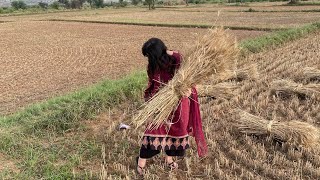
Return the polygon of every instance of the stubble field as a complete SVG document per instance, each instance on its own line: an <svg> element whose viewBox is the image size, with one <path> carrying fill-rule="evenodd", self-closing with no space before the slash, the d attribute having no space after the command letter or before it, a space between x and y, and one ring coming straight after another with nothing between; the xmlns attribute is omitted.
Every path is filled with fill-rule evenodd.
<svg viewBox="0 0 320 180"><path fill-rule="evenodd" d="M37 14L26 16L13 16L1 15L0 20L5 21L35 21L58 20L79 21L108 23L117 23L157 25L170 25L189 26L187 25L198 26L224 26L236 28L250 28L261 29L265 28L270 30L275 29L298 27L304 24L314 22L320 19L320 10L319 6L281 6L270 3L265 5L256 3L255 5L241 6L211 5L206 5L185 7L185 6L159 8L151 11L141 8L107 9L89 10L66 12L61 12L42 14ZM250 8L252 12L248 12Z"/></svg>
<svg viewBox="0 0 320 180"><path fill-rule="evenodd" d="M0 23L0 62L1 66L0 79L0 115L14 114L0 121L0 178L8 179L137 179L135 172L136 165L134 159L138 155L140 138L143 128L118 131L119 123L132 124L132 119L143 99L137 101L127 98L119 105L113 105L107 110L99 107L99 103L93 105L66 99L50 101L53 105L36 106L33 110L19 111L29 104L40 102L90 86L104 79L118 79L134 71L145 69L146 59L141 54L141 46L150 37L158 37L164 40L170 49L178 50L182 52L200 36L205 33L207 29L121 25L107 24L108 21L171 24L203 24L248 27L286 28L299 26L319 20L319 12L282 12L303 10L303 6L292 7L272 6L279 3L254 3L247 7L204 5L206 6L165 8L153 11L142 10L138 8L110 9L29 15L0 17L0 21L15 21ZM198 158L194 140L186 156L177 160L180 168L176 171L169 171L160 155L147 162L145 179L320 179L320 150L316 148L297 147L289 142L276 141L269 136L251 136L240 133L234 123L240 118L236 110L240 109L263 119L284 122L295 120L306 122L319 129L320 109L319 97L315 95L303 95L283 96L271 92L273 81L285 79L305 85L309 83L320 84L317 80L311 82L300 79L305 67L320 69L319 51L320 47L320 31L298 40L287 43L259 53L243 56L236 62L239 69L247 67L255 63L259 76L254 79L247 79L228 81L236 86L236 93L229 99L208 96L200 98L201 112L205 134L210 151L206 158ZM265 31L251 31L229 30L239 41L269 33ZM77 114L77 103L84 107L97 107L98 116ZM57 22L49 19L92 21L100 21L105 23ZM279 12L233 12L244 10L251 7L257 10L274 10ZM116 104L124 94L114 94L115 100L105 100ZM84 98L95 99L95 92L89 93ZM316 5L305 9L317 9ZM313 93L320 93L320 88ZM221 9L220 16L216 17Z"/></svg>
<svg viewBox="0 0 320 180"><path fill-rule="evenodd" d="M320 149L316 148L300 148L288 142L279 142L267 136L248 136L239 132L235 123L239 116L234 110L239 109L268 120L284 122L295 120L309 123L318 128L320 123L320 108L318 100L308 97L306 99L296 96L283 99L271 93L271 83L276 80L284 79L302 83L295 79L301 74L303 68L308 67L320 68L319 53L316 49L320 48L319 33L307 37L277 49L252 55L239 62L239 69L254 63L258 66L259 78L255 80L249 79L235 83L239 92L229 100L220 98L204 97L200 98L201 111L205 133L209 149L208 157L201 159L197 157L195 142L185 158L178 160L180 170L168 173L164 161L160 156L148 161L147 171L146 175L147 179L272 179L320 179ZM105 120L111 127L102 127L101 131L107 133L100 134L104 139L106 149L104 153L105 171L105 177L110 179L117 178L136 177L132 171L135 167L134 160L137 152L138 136L143 132L131 130L124 132L111 130L124 120L120 118L116 121L106 118L98 118L101 124ZM115 113L119 116L124 113L128 113L128 109ZM110 154L109 148L118 153ZM118 142L114 146L112 142ZM126 121L130 123L131 118Z"/></svg>
<svg viewBox="0 0 320 180"><path fill-rule="evenodd" d="M195 25L222 26L235 27L268 28L272 29L283 28L290 28L297 27L303 24L314 22L320 19L320 12L276 12L272 13L262 12L229 12L225 11L215 12L191 12L181 11L158 10L154 11L135 12L116 14L102 13L90 15L84 15L64 17L52 17L53 19L64 20L90 21L105 22L139 23L148 24L164 24Z"/></svg>

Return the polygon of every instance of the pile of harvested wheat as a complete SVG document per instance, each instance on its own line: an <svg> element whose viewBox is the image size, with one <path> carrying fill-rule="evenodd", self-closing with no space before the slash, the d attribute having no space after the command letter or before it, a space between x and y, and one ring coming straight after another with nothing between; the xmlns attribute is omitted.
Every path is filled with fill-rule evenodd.
<svg viewBox="0 0 320 180"><path fill-rule="evenodd" d="M212 85L198 85L197 87L198 95L201 96L206 96L218 98L225 99L229 100L230 99L235 96L238 92L237 90L238 86L236 84L232 83L218 83L220 84Z"/></svg>
<svg viewBox="0 0 320 180"><path fill-rule="evenodd" d="M303 69L302 72L298 74L297 80L308 82L311 82L316 81L320 82L320 70L312 67L307 67Z"/></svg>
<svg viewBox="0 0 320 180"><path fill-rule="evenodd" d="M271 120L273 121L269 121L257 116L255 116L244 111L238 111L240 115L240 119L237 119L236 126L242 133L258 135L270 135L274 138L285 142L289 142L293 144L298 146L311 147L315 147L319 145L319 129L307 123L299 121L294 121L282 122Z"/></svg>
<svg viewBox="0 0 320 180"><path fill-rule="evenodd" d="M320 84L307 84L305 85L297 83L287 80L276 80L278 81L273 81L271 85L271 94L284 95L284 96L301 95L306 96L313 99L320 100Z"/></svg>
<svg viewBox="0 0 320 180"><path fill-rule="evenodd" d="M149 121L148 129L152 129L157 128L167 121L167 119L170 115L178 106L181 98L190 88L207 80L212 74L218 79L222 79L228 75L226 72L234 68L235 62L239 52L235 38L232 36L225 30L221 28L217 28L213 29L210 29L208 33L197 41L191 50L189 50L182 62L180 68L176 73L172 80L157 93L148 102L144 104L144 108L135 116L133 121L136 125L138 127L147 122L151 116L153 121Z"/></svg>

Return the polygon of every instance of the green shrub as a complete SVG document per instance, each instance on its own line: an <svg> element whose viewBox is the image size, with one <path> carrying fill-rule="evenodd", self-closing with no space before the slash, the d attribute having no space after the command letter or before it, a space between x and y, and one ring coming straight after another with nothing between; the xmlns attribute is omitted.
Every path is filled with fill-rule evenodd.
<svg viewBox="0 0 320 180"><path fill-rule="evenodd" d="M111 2L104 3L103 6L106 7L113 7L115 3L111 1Z"/></svg>
<svg viewBox="0 0 320 180"><path fill-rule="evenodd" d="M163 5L164 3L164 1L160 0L158 1L157 2L158 5Z"/></svg>
<svg viewBox="0 0 320 180"><path fill-rule="evenodd" d="M103 8L104 6L104 1L102 0L92 0L92 3L94 7L99 8Z"/></svg>
<svg viewBox="0 0 320 180"><path fill-rule="evenodd" d="M58 1L60 4L60 6L63 5L63 7L68 9L72 6L71 5L69 0L58 0Z"/></svg>
<svg viewBox="0 0 320 180"><path fill-rule="evenodd" d="M123 0L119 0L119 5L120 7L124 7L128 5L128 2Z"/></svg>
<svg viewBox="0 0 320 180"><path fill-rule="evenodd" d="M42 2L42 1L38 3L38 6L43 9L47 9L48 7L48 3L44 2Z"/></svg>
<svg viewBox="0 0 320 180"><path fill-rule="evenodd" d="M78 9L82 8L83 4L85 1L83 0L71 0L70 4L70 8L74 9Z"/></svg>
<svg viewBox="0 0 320 180"><path fill-rule="evenodd" d="M245 12L258 12L252 8L250 8Z"/></svg>
<svg viewBox="0 0 320 180"><path fill-rule="evenodd" d="M49 6L53 9L59 9L60 5L61 4L57 1L54 2Z"/></svg>
<svg viewBox="0 0 320 180"><path fill-rule="evenodd" d="M131 1L132 5L136 6L137 5L142 1L140 0L133 0Z"/></svg>
<svg viewBox="0 0 320 180"><path fill-rule="evenodd" d="M20 9L26 9L27 7L26 3L24 1L20 0L18 1L12 1L11 4L12 7L17 10Z"/></svg>

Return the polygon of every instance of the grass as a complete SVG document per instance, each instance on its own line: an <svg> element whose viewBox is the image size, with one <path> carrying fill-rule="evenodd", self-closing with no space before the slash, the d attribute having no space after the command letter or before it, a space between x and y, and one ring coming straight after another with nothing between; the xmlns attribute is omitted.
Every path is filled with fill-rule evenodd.
<svg viewBox="0 0 320 180"><path fill-rule="evenodd" d="M137 101L141 96L141 92L146 82L146 76L144 72L138 72L119 80L107 80L87 89L64 96L52 99L46 102L33 105L20 112L10 116L0 118L0 152L16 160L18 168L23 170L22 174L6 171L0 173L0 177L14 177L14 179L29 179L32 177L50 179L71 179L75 176L91 178L92 174L88 172L87 176L72 173L75 167L80 167L82 160L99 160L101 148L94 138L83 138L81 134L85 129L80 122L81 120L94 118L94 116L109 107L113 107L124 101ZM63 137L63 141L56 141L60 138ZM67 135L71 132L70 136Z"/></svg>
<svg viewBox="0 0 320 180"><path fill-rule="evenodd" d="M101 142L95 138L83 135L87 130L83 124L83 120L92 119L98 114L106 110L124 102L136 102L140 100L142 91L146 83L146 76L145 72L138 72L119 80L106 80L92 87L63 96L52 99L42 103L33 105L15 114L0 118L0 152L15 162L16 165L20 172L10 171L10 169L0 172L0 178L5 179L74 179L78 178L85 179L95 179L99 178L99 172L85 168L93 165L93 162L99 162L101 159ZM243 41L240 44L244 52L248 53L252 52L254 53L262 51L271 47L279 46L284 43L304 36L319 29L320 23L315 23L303 27L276 32L265 36ZM129 144L119 142L119 146L125 146L132 149ZM105 139L111 141L114 137L109 136Z"/></svg>
<svg viewBox="0 0 320 180"><path fill-rule="evenodd" d="M316 31L320 29L320 23L315 23L301 27L289 29L288 30L278 31L273 33L258 37L254 39L246 40L241 42L241 46L243 50L243 51L256 53L268 48L278 46L289 41L292 41L302 37L308 34Z"/></svg>
<svg viewBox="0 0 320 180"><path fill-rule="evenodd" d="M113 107L125 100L137 100L140 96L141 91L146 81L146 77L144 72L137 72L120 80L107 80L87 89L82 90L65 96L55 98L43 103L33 105L20 112L10 116L0 118L0 125L3 127L22 126L26 133L30 133L39 135L44 130L53 130L51 131L62 133L70 128L75 126L82 119L89 119L95 117L93 116L109 107Z"/></svg>

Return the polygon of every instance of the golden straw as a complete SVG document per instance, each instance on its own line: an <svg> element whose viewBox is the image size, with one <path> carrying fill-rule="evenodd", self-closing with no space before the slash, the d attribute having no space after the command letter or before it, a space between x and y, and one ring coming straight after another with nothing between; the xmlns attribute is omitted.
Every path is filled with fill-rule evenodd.
<svg viewBox="0 0 320 180"><path fill-rule="evenodd" d="M243 133L249 134L262 135L271 135L272 137L280 140L289 142L295 145L301 145L307 147L316 147L319 143L319 129L308 123L294 120L286 122L281 122L273 120L269 121L257 116L255 116L244 111L239 111L240 119L237 119L236 127Z"/></svg>
<svg viewBox="0 0 320 180"><path fill-rule="evenodd" d="M225 30L221 28L217 28L213 29L210 29L208 33L198 40L193 47L186 55L181 64L179 69L171 81L167 85L160 89L158 93L145 103L143 108L133 120L137 128L146 122L149 122L148 129L153 129L157 128L168 121L168 118L171 114L178 106L183 93L188 91L192 87L205 81L213 74L218 79L227 75L226 72L234 67L236 58L239 52L235 38L232 36ZM151 117L152 121L148 121Z"/></svg>

